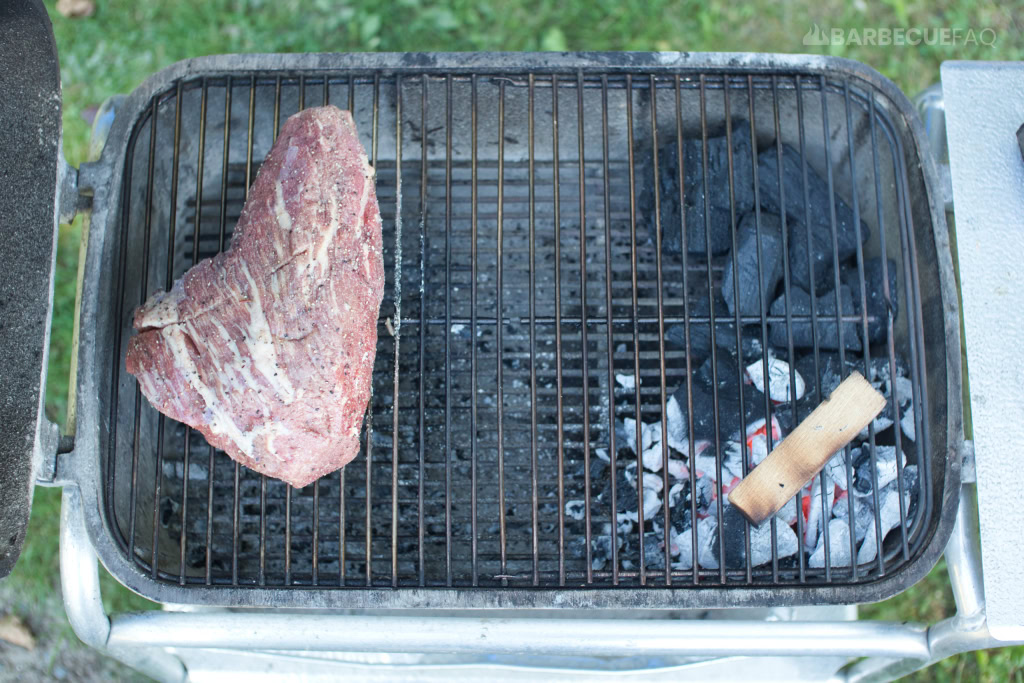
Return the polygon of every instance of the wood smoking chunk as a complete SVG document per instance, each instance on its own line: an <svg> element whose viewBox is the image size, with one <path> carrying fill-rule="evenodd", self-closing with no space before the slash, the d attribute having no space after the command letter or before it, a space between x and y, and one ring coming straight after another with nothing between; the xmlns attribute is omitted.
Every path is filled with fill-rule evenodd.
<svg viewBox="0 0 1024 683"><path fill-rule="evenodd" d="M752 471L729 494L729 500L753 525L759 525L783 507L812 477L816 475L834 454L848 443L880 413L886 404L885 398L859 373L853 372L805 419Z"/></svg>

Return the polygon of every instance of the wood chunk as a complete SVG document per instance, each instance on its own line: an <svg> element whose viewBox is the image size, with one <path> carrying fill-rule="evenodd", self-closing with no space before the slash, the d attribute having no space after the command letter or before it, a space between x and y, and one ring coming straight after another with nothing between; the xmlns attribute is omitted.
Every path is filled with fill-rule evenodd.
<svg viewBox="0 0 1024 683"><path fill-rule="evenodd" d="M10 614L0 618L0 640L13 644L27 650L33 650L35 646L35 640L31 632L25 624L16 615Z"/></svg>
<svg viewBox="0 0 1024 683"><path fill-rule="evenodd" d="M753 525L759 525L778 511L815 475L836 452L847 444L880 413L886 404L886 399L859 373L853 372L804 420L751 472L729 494L729 500Z"/></svg>
<svg viewBox="0 0 1024 683"><path fill-rule="evenodd" d="M57 11L63 16L69 18L80 18L92 16L96 8L95 0L58 0L56 7Z"/></svg>

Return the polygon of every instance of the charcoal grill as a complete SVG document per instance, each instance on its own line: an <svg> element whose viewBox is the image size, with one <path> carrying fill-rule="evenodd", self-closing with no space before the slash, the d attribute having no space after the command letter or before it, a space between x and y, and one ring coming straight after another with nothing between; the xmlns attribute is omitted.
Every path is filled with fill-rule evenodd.
<svg viewBox="0 0 1024 683"><path fill-rule="evenodd" d="M9 438L30 485L64 485L61 570L70 618L81 638L161 677L179 677L201 648L393 652L567 656L600 650L604 657L686 656L819 654L834 671L853 655L888 657L904 668L990 641L961 637L959 621L928 637L913 628L840 622L851 613L830 607L828 624L683 621L710 608L758 608L748 618L813 619L799 605L846 605L885 599L918 581L945 551L962 574L953 576L961 611L979 608L971 498L960 508L962 462L974 458L963 442L958 309L940 182L921 126L905 96L878 74L854 62L801 55L633 54L481 54L235 55L188 60L158 72L127 97L103 105L93 137L102 154L76 171L60 162L46 223L22 223L49 246L55 220L86 211L68 436L42 418L39 383L24 388L35 413L33 449ZM771 326L815 325L818 313L771 315L762 299L759 315L693 312L700 285L715 288L730 257L677 256L647 236L646 222L658 218L638 205L643 163L657 164L659 140L732 136L736 125L749 127L754 154L783 156L783 144L794 146L871 231L855 260L884 254L896 264L902 302L884 318L834 309L834 327L885 325L885 343L839 353L870 365L872 355L894 367L903 358L913 393L915 442L895 434L901 519L870 562L810 567L802 552L752 566L749 525L742 530L745 562L729 562L723 533L716 539L717 569L698 562L696 524L690 569L674 568L669 545L645 550L642 486L632 546L618 543L614 475L607 518L594 505L596 449L607 449L610 473L637 463L616 437L616 419L650 422L665 415L667 398L693 370L689 353L665 346L668 325L702 326L766 343ZM122 364L135 307L199 261L224 249L258 167L287 115L326 102L351 110L375 169L384 228L386 283L371 401L358 460L300 491L256 474L209 447L199 434L156 413ZM105 618L98 603L97 556L118 581L179 612ZM23 495L10 501L11 546L19 546L28 509ZM37 142L51 156L59 139L59 106L38 110L53 130ZM468 672L481 661L440 658L413 661ZM37 67L59 101L54 54ZM894 674L887 662L850 669L850 677ZM45 296L25 303L26 325L49 309ZM607 566L595 562L595 538L612 536ZM721 520L723 443L716 442L718 516ZM38 324L25 336L46 345L48 326ZM671 512L666 495L655 515L667 526ZM566 513L572 500L583 500L582 520ZM913 497L905 481L910 465L919 475ZM638 389L621 387L616 375L632 376ZM611 624L637 635L624 641ZM777 410L765 396L763 415Z"/></svg>
<svg viewBox="0 0 1024 683"><path fill-rule="evenodd" d="M117 188L110 243L104 246L110 280L99 283L112 318L97 318L96 345L110 357L95 360L109 379L98 407L111 426L99 439L102 521L113 540L100 554L133 589L161 601L230 605L281 604L347 607L445 606L455 593L481 607L493 606L501 593L526 606L551 606L559 589L629 588L589 595L597 604L723 608L755 595L772 604L862 601L886 596L917 579L940 553L952 518L941 503L958 477L946 451L947 433L913 451L910 461L924 474L916 524L907 509L887 551L865 566L815 569L773 558L771 566L692 571L647 567L643 544L602 571L593 570L591 539L607 519L567 520L566 501L582 498L591 511L590 452L603 446L616 456L614 419L663 412L665 397L686 376L687 354L663 349L666 324L697 325L715 318L691 315L687 279L720 280L723 258L663 258L637 226L637 160L668 129L708 136L713 123L747 115L755 137L791 142L830 162L836 184L850 186L859 162L873 195L862 203L879 228L863 247L896 256L907 295L906 315L897 317L886 345L893 365L898 348L910 361L921 434L947 429L947 379L924 391L929 353L943 379L945 349L917 338L925 319L908 170L891 100L861 74L663 69L554 68L547 72L479 66L464 72L429 67L226 72L193 62L191 74L150 81L150 97L135 115L123 104L107 144L124 169L91 181L93 192ZM133 309L196 262L223 249L257 168L284 119L296 110L328 101L352 109L377 172L388 276L363 454L355 464L300 491L248 471L210 449L199 434L165 419L149 406L123 365ZM616 373L639 376L641 392L616 392ZM754 338L785 318L765 314L735 323L761 323ZM121 150L109 144L131 118Z"/></svg>

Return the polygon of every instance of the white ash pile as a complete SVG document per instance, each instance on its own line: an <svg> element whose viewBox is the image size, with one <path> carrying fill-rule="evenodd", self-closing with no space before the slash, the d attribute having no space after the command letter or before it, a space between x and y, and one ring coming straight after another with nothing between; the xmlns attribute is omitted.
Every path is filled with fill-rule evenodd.
<svg viewBox="0 0 1024 683"><path fill-rule="evenodd" d="M591 476L591 518L598 531L592 541L593 570L601 570L611 565L613 537L622 570L638 568L640 537L644 545L644 561L648 569L664 569L666 536L673 569L691 570L695 558L700 569L745 568L748 533L752 568L772 563L773 545L780 568L797 567L800 552L806 567L849 567L852 556L860 566L877 560L879 542L905 522L908 528L916 511L919 486L918 467L907 462L915 447L913 387L901 364L874 358L867 373L861 359L845 358L845 373L837 353L818 354L819 375L814 375L814 355L801 356L792 367L769 350L767 357L752 358L753 347L744 359L745 371L740 377L738 359L726 350L718 350L715 374L708 358L668 400L663 421L639 424L629 416L616 423L615 530L612 534L610 453L604 448L593 449ZM861 372L889 401L884 411L850 445L834 455L820 474L803 488L799 506L795 496L775 516L774 521L754 528L729 503L729 491L853 370ZM571 500L566 505L567 517L582 520L585 514L585 500ZM619 392L635 390L636 382L621 375ZM745 418L741 440L739 419L741 401ZM669 532L665 532L665 500L669 508ZM765 388L771 415L765 419ZM692 401L693 421L687 413ZM714 406L719 410L716 430Z"/></svg>

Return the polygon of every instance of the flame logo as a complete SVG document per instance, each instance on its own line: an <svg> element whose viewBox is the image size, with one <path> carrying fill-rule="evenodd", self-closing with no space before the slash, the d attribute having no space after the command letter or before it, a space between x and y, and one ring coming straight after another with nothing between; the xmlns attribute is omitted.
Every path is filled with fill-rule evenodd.
<svg viewBox="0 0 1024 683"><path fill-rule="evenodd" d="M827 32L822 30L815 22L804 36L802 41L804 46L822 46L829 45L830 41L827 35Z"/></svg>

